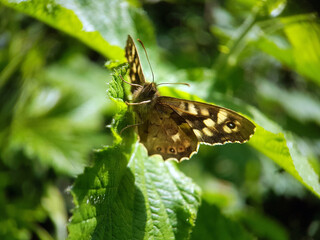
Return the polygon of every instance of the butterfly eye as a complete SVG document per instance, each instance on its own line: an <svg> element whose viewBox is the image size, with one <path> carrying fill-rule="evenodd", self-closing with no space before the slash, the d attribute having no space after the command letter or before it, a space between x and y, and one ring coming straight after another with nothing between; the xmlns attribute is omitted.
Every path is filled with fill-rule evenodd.
<svg viewBox="0 0 320 240"><path fill-rule="evenodd" d="M226 123L227 127L231 128L229 129L234 129L236 126L234 122L230 121Z"/></svg>

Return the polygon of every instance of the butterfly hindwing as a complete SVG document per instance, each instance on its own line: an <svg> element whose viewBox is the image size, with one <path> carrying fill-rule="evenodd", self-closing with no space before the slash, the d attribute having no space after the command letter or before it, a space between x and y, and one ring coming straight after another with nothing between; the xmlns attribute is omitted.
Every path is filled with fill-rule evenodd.
<svg viewBox="0 0 320 240"><path fill-rule="evenodd" d="M164 160L171 158L177 159L179 162L183 159L188 159L198 148L198 142L197 138L190 127L184 119L169 107L163 105L157 104L154 109L152 109L150 114L143 119L137 118L138 122L144 122L138 126L138 133L140 138L140 142L147 148L149 155L160 154Z"/></svg>
<svg viewBox="0 0 320 240"><path fill-rule="evenodd" d="M171 108L189 124L197 138L201 142L212 145L219 144L223 144L229 142L234 142L243 143L249 140L255 130L255 125L250 121L244 117L233 111L228 109L210 104L168 97L162 96L158 98L158 102Z"/></svg>

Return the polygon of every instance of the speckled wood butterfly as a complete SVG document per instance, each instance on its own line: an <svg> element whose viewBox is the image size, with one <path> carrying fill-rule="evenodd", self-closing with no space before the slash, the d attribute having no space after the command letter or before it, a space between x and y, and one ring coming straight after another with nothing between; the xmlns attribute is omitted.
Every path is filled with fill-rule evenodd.
<svg viewBox="0 0 320 240"><path fill-rule="evenodd" d="M193 153L197 152L200 143L212 145L237 142L242 143L248 141L255 131L255 125L250 121L244 117L233 111L225 108L209 104L193 101L163 96L160 96L155 82L146 82L142 69L137 49L131 36L128 36L127 43L125 50L127 60L130 66L129 76L131 80L132 103L127 103L132 106L135 115L137 128L140 141L146 148L149 155L160 154L164 160L170 159L174 159L180 162L184 159L189 159Z"/></svg>

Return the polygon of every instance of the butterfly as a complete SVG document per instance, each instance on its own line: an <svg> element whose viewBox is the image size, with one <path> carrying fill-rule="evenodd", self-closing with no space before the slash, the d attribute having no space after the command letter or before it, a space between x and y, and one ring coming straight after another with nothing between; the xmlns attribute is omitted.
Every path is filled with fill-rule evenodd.
<svg viewBox="0 0 320 240"><path fill-rule="evenodd" d="M135 115L135 119L139 140L146 148L149 156L157 154L161 155L164 160L170 159L174 159L179 162L185 159L189 159L192 155L197 152L200 143L212 145L231 143L243 143L248 141L255 131L255 125L246 118L231 110L218 106L210 104L194 101L170 97L160 95L157 89L157 84L153 82L147 82L143 73L137 49L133 40L129 34L125 49L125 53L129 66L129 77L131 81L132 102L127 104L133 107L132 108Z"/></svg>

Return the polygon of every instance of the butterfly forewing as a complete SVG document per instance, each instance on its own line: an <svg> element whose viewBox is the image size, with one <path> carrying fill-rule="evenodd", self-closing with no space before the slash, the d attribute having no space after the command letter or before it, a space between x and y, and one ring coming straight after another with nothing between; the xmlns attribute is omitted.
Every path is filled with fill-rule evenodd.
<svg viewBox="0 0 320 240"><path fill-rule="evenodd" d="M130 35L128 37L125 52L127 60L130 66L129 71L129 75L131 82L131 83L136 84L143 85L145 82L145 78L143 73L141 64L137 49L133 40ZM133 91L137 88L136 86L132 86L131 92L135 92Z"/></svg>
<svg viewBox="0 0 320 240"><path fill-rule="evenodd" d="M213 145L216 144L223 144L227 142L236 142L243 143L249 140L254 133L255 129L255 125L250 121L244 117L233 111L228 109L213 105L194 101L189 101L187 100L161 96L158 99L159 104L165 105L171 108L188 123L199 141L205 143Z"/></svg>

